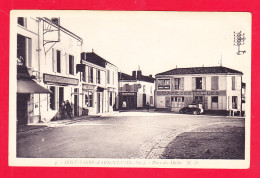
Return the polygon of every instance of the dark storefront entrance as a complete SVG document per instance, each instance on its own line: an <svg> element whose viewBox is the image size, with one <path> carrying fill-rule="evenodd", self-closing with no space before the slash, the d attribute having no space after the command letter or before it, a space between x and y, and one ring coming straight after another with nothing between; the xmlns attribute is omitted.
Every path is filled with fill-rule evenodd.
<svg viewBox="0 0 260 178"><path fill-rule="evenodd" d="M136 109L137 107L137 97L136 93L132 92L134 93L130 93L131 92L127 93L119 93L119 108L122 109L123 109L122 107L124 100L126 103L126 109Z"/></svg>
<svg viewBox="0 0 260 178"><path fill-rule="evenodd" d="M21 94L17 93L17 124L20 125L27 125L28 121L28 106L27 104L29 100L30 96L30 94Z"/></svg>

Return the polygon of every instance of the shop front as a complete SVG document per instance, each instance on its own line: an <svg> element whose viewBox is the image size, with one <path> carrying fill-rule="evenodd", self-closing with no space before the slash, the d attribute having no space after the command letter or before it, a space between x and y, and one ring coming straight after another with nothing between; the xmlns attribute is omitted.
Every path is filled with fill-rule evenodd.
<svg viewBox="0 0 260 178"><path fill-rule="evenodd" d="M119 108L122 109L137 109L137 92L120 92L119 95ZM123 106L125 103L125 107Z"/></svg>
<svg viewBox="0 0 260 178"><path fill-rule="evenodd" d="M165 107L163 108L167 108L167 109L178 113L181 108L186 107L190 104L201 104L203 108L203 109L216 110L227 110L226 105L226 91L224 90L219 90L217 91L212 90L208 91L157 91L156 93L157 97L157 103L165 103Z"/></svg>
<svg viewBox="0 0 260 178"><path fill-rule="evenodd" d="M56 111L56 112L61 109L62 102L69 101L73 110L72 112L73 116L78 116L79 114L79 90L78 85L79 81L78 79L60 76L48 74L43 74L43 81L48 87L52 92L47 100L48 105L47 110L50 108L50 111ZM56 115L55 117L60 117ZM59 119L63 119L61 118L56 118Z"/></svg>

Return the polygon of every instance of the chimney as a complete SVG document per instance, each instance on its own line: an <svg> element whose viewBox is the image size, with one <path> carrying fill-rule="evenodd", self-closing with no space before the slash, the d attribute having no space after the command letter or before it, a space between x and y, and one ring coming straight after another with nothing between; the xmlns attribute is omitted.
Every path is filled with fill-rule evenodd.
<svg viewBox="0 0 260 178"><path fill-rule="evenodd" d="M139 69L137 72L137 79L141 79L142 73L141 69L140 71Z"/></svg>
<svg viewBox="0 0 260 178"><path fill-rule="evenodd" d="M51 18L52 23L56 25L60 25L60 19L58 18Z"/></svg>
<svg viewBox="0 0 260 178"><path fill-rule="evenodd" d="M132 71L132 77L136 78L136 71Z"/></svg>
<svg viewBox="0 0 260 178"><path fill-rule="evenodd" d="M81 60L86 60L86 54L87 53L83 52L81 54Z"/></svg>

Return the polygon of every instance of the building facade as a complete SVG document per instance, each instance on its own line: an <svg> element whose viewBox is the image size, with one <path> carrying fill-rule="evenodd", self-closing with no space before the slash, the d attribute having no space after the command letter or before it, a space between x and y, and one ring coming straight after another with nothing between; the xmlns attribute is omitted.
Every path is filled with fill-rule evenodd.
<svg viewBox="0 0 260 178"><path fill-rule="evenodd" d="M130 109L145 108L148 102L150 107L154 107L154 94L155 86L154 81L155 79L150 75L151 76L146 76L142 75L142 70L137 70L139 71L133 71L131 75L126 74L121 72L118 74L119 82L119 108L122 109ZM123 102L125 102L126 106L126 108L123 107Z"/></svg>
<svg viewBox="0 0 260 178"><path fill-rule="evenodd" d="M80 73L80 83L81 87L80 88L80 92L82 96L81 111L82 115L93 114L97 114L108 113L113 111L117 108L118 92L118 77L117 79L118 72L118 68L114 65L93 52L81 52L81 62L77 66L77 72Z"/></svg>
<svg viewBox="0 0 260 178"><path fill-rule="evenodd" d="M17 88L17 116L18 120L21 120L19 115L25 111L23 122L17 122L22 124L20 125L41 122L46 122L55 117L59 117L58 112L62 102L67 100L71 103L73 110L73 115L76 116L80 115L79 110L79 104L80 100L79 93L79 74L76 73L76 64L80 62L80 56L83 40L75 34L64 28L60 24L60 18L54 18L50 19L42 17L18 17L17 22L17 66L26 66L24 73L28 72L29 78L33 78L36 83L43 87L41 91L34 92L36 87L29 84L19 85L19 80L17 79L18 83ZM21 104L21 99L19 99L20 95L24 95L26 92L28 96L26 100ZM19 105L27 105L23 109ZM24 93L18 93L22 88Z"/></svg>
<svg viewBox="0 0 260 178"><path fill-rule="evenodd" d="M202 104L203 109L206 111L211 111L222 112L227 113L227 111L232 111L232 113L242 113L242 101L241 103L242 95L242 77L243 73L239 71L224 67L219 66L217 67L207 67L185 68L178 68L168 71L160 73L156 75L155 104L156 108L161 109L167 109L172 111L177 112L183 107L185 107L191 104Z"/></svg>

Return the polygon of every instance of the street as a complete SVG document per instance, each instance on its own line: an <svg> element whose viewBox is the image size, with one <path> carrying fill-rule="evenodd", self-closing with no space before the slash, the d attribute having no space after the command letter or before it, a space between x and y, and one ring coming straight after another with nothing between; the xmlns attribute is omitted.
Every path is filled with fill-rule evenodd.
<svg viewBox="0 0 260 178"><path fill-rule="evenodd" d="M229 127L245 127L244 118L239 118L220 116L196 115L176 114L159 112L133 111L131 112L122 112L114 114L110 116L105 116L93 119L83 119L77 122L59 127L55 127L31 133L22 134L17 136L17 157L48 158L139 158L143 159L160 158L168 144L177 136L183 133L188 132L193 130L216 125L225 125Z"/></svg>

